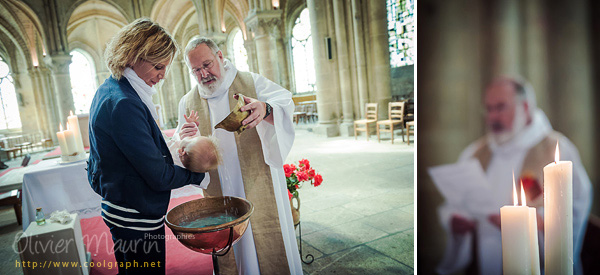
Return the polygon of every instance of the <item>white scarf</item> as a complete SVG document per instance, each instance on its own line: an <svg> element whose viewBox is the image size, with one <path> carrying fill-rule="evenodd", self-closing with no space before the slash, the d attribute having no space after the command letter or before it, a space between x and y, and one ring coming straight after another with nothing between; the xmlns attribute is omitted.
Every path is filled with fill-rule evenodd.
<svg viewBox="0 0 600 275"><path fill-rule="evenodd" d="M221 95L228 91L229 88L233 82L237 74L237 70L233 64L227 59L224 59L223 65L224 67L224 75L220 76L223 77L223 81L219 87L211 94L205 94L201 86L198 87L199 94L202 98L207 99L216 97ZM196 84L199 85L203 85L200 83Z"/></svg>
<svg viewBox="0 0 600 275"><path fill-rule="evenodd" d="M142 101L147 107L151 113L155 121L158 121L159 118L156 109L155 105L152 100L152 96L157 93L156 89L146 84L144 80L139 77L134 70L128 67L124 70L123 75L129 82L141 99Z"/></svg>

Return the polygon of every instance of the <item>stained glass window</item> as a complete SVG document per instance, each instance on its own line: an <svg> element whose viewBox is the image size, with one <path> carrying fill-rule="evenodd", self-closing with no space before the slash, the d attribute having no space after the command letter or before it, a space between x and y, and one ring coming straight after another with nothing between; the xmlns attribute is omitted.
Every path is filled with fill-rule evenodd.
<svg viewBox="0 0 600 275"><path fill-rule="evenodd" d="M295 22L295 26L293 27L291 41L294 71L296 93L315 92L316 80L313 53L313 49L310 24L309 13L308 9L305 8Z"/></svg>
<svg viewBox="0 0 600 275"><path fill-rule="evenodd" d="M244 42L243 35L240 29L238 28L234 30L233 43L233 62L238 70L245 71L249 71L248 58L246 50L244 46Z"/></svg>
<svg viewBox="0 0 600 275"><path fill-rule="evenodd" d="M22 124L21 123L17 98L12 76L10 74L10 70L8 65L0 56L0 108L1 106L0 115L0 130L10 129L17 128L21 128Z"/></svg>
<svg viewBox="0 0 600 275"><path fill-rule="evenodd" d="M414 0L387 0L388 20L389 44L391 67L397 67L414 64L414 37L415 33L414 28L414 18L413 14L414 8Z"/></svg>
<svg viewBox="0 0 600 275"><path fill-rule="evenodd" d="M96 82L94 79L94 72L95 70L92 64L91 58L86 57L80 50L73 50L71 53L72 61L69 67L71 81L71 85L75 110L73 111L77 114L89 113L91 105L96 89Z"/></svg>

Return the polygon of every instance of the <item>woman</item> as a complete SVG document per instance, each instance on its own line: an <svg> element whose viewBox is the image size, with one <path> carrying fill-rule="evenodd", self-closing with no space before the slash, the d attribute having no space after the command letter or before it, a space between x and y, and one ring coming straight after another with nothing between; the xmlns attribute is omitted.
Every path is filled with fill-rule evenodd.
<svg viewBox="0 0 600 275"><path fill-rule="evenodd" d="M94 97L90 111L90 154L88 166L88 179L93 189L102 196L102 216L112 235L116 259L119 264L119 274L165 274L165 253L164 218L170 198L170 190L189 184L200 184L204 177L204 173L194 173L174 165L172 157L155 120L158 116L151 97L157 91L152 87L163 79L168 66L178 50L175 41L162 27L148 19L141 18L136 20L119 31L107 46L105 53L106 62L112 74L98 89Z"/></svg>

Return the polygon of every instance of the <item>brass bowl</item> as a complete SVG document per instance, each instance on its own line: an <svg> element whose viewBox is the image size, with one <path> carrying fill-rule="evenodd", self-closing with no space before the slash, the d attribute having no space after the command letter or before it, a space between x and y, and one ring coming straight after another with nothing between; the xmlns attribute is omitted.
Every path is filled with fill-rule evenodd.
<svg viewBox="0 0 600 275"><path fill-rule="evenodd" d="M175 207L168 212L166 216L166 224L171 229L178 240L185 246L192 250L207 254L214 252L219 252L227 248L229 242L230 234L233 234L231 245L235 244L245 232L249 222L249 218L253 212L253 206L251 202L245 199L237 197L224 196L198 199L181 204ZM236 217L236 220L218 225L196 228L181 227L180 224L187 223L202 218L219 216L224 213L228 213Z"/></svg>

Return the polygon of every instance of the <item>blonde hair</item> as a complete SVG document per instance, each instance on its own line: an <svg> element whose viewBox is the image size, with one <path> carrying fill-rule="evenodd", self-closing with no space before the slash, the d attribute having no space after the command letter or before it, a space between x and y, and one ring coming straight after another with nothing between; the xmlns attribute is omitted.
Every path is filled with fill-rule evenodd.
<svg viewBox="0 0 600 275"><path fill-rule="evenodd" d="M114 78L118 80L121 78L126 67L131 66L142 59L151 63L156 64L168 59L172 59L176 55L179 50L174 38L162 27L148 18L139 18L121 29L110 41L107 45L105 52L105 61Z"/></svg>
<svg viewBox="0 0 600 275"><path fill-rule="evenodd" d="M180 144L180 145L188 156L181 163L188 169L194 172L205 172L209 170L216 169L218 165L222 164L222 155L219 149L217 137L210 135L212 136L206 137L201 136L190 138L185 138ZM202 150L199 146L201 146L203 140L207 141L210 148L208 152ZM209 167L204 167L205 162L208 162Z"/></svg>

